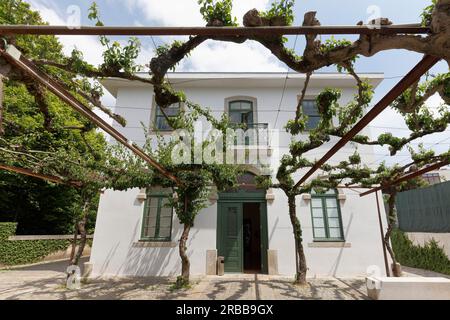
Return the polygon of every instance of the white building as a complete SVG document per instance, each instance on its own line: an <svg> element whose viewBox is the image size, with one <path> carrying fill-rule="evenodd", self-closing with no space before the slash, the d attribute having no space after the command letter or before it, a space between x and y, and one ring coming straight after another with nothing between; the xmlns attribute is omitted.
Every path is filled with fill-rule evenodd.
<svg viewBox="0 0 450 320"><path fill-rule="evenodd" d="M248 183L238 192L211 194L209 207L199 214L191 231L188 246L192 275L202 275L214 273L217 256L225 256L225 271L234 273L251 272L290 275L295 274L295 260L293 235L288 213L287 198L281 190L258 191L251 187L252 174L258 174L258 168L249 166L249 174L242 179ZM181 264L177 247L182 228L172 210L162 207L165 195L150 187L147 191L135 189L124 192L106 191L101 195L90 262L92 266L92 276L163 276L180 274ZM358 196L362 189L339 189L324 196L305 194L297 197L298 216L302 224L304 248L309 269L308 276L349 276L364 275L369 267L377 266L383 275L385 271L380 225L375 194L364 197ZM244 122L259 127L279 130L279 138L268 142L268 154L272 161L271 167L276 173L276 159L287 151L291 137L282 129L289 119L293 119L298 97L304 82L304 74L291 74L273 73L169 73L169 80L175 88L185 92L189 100L211 108L216 117L227 111L235 122ZM117 99L116 111L128 120L127 128L115 127L133 141L141 143L145 140L141 124L157 123L160 129L167 129L165 119L156 111L152 87L146 84L108 78L102 83ZM317 121L314 99L325 87L342 89L341 104L350 101L356 92L355 83L352 77L342 74L318 73L313 75L307 91L307 101L304 105L304 112L310 115L311 126ZM353 152L354 146L349 144L330 160L334 164L349 157ZM310 159L319 158L338 140L333 139L329 143L308 153ZM360 146L358 150L365 163L373 162L373 149L369 146ZM383 74L361 74L376 87L383 79ZM384 212L382 198L378 197L380 208ZM385 214L381 223L386 227ZM297 179L302 175L303 171L298 173Z"/></svg>

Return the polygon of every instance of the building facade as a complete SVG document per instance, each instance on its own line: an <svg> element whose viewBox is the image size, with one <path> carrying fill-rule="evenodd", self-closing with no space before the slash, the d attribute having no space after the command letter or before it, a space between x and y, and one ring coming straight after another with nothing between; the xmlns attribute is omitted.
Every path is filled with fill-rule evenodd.
<svg viewBox="0 0 450 320"><path fill-rule="evenodd" d="M217 256L225 257L225 273L262 273L291 275L295 273L294 239L288 212L287 198L280 189L258 190L253 180L257 174L275 174L280 157L287 152L291 138L283 128L289 119L294 118L299 95L304 82L304 75L275 73L174 73L167 76L176 89L184 91L189 100L210 108L215 117L227 112L232 122L259 129L257 134L244 137L243 145L249 146L257 141L267 164L262 166L248 162L248 172L240 178L241 188L236 191L219 193L212 191L209 198L209 207L200 212L190 233L188 251L191 263L191 275L215 274ZM154 185L145 190L135 189L124 192L106 190L101 196L90 262L93 276L173 276L180 272L181 264L178 252L178 242L182 229L173 210L164 205L172 194ZM364 276L369 267L385 275L385 266L380 225L386 227L385 215L378 214L376 195L358 196L364 189L339 188L323 194L304 194L297 197L297 214L302 224L304 248L308 266L308 276ZM157 108L150 85L117 79L106 79L103 84L116 98L116 111L128 120L127 128L115 127L135 143L144 143L144 131L141 125L155 127L166 135L172 134L165 117ZM314 99L325 88L339 88L342 92L340 103L350 102L356 92L356 82L346 74L319 73L312 76L302 110L309 115L308 127L313 128L319 121ZM331 159L331 163L337 163L348 158L354 151L355 145L349 144ZM330 142L306 155L311 159L318 159L338 140L333 138ZM371 146L358 146L364 164L373 162L374 154ZM383 74L361 74L376 87L383 79ZM166 111L167 117L176 114L183 105L175 105ZM384 211L381 195L378 206ZM296 175L297 180L306 171L300 171ZM202 130L208 130L208 125L204 122Z"/></svg>

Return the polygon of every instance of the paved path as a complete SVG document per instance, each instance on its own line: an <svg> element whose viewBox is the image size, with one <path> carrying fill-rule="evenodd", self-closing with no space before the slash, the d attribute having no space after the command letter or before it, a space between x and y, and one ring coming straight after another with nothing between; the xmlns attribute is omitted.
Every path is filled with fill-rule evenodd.
<svg viewBox="0 0 450 320"><path fill-rule="evenodd" d="M0 270L0 300L9 299L135 299L143 300L162 299L206 299L229 300L245 299L249 300L282 299L332 299L343 300L366 299L364 279L339 279L335 278L317 279L309 279L310 286L306 287L298 287L292 284L292 279L276 276L241 274L243 275L207 276L194 279L192 288L183 290L170 290L174 279L162 278L122 278L89 280L78 290L68 290L65 286L65 262L57 262L10 270Z"/></svg>
<svg viewBox="0 0 450 320"><path fill-rule="evenodd" d="M239 274L241 275L209 276L194 279L192 287L188 289L175 291L171 290L173 279L163 278L122 278L89 280L78 290L69 290L65 288L65 269L68 262L55 262L19 268L12 270L0 270L0 300L7 299L137 299L141 300L164 299L187 299L242 300L248 299L253 300L280 299L284 300L295 299L357 300L368 299L366 295L365 280L361 278L331 278L309 279L309 287L294 286L291 279L279 276ZM423 270L404 267L405 276L439 276L439 274L431 273Z"/></svg>
<svg viewBox="0 0 450 320"><path fill-rule="evenodd" d="M407 276L408 277L413 276L418 277L416 276L425 277L441 277L445 278L450 279L450 275L443 274L427 270L415 268L410 267L402 266L402 270L403 276Z"/></svg>

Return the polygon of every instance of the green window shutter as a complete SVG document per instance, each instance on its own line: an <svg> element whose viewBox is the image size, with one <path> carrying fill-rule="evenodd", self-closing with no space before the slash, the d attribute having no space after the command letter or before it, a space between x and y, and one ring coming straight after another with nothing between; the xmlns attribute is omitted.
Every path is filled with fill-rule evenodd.
<svg viewBox="0 0 450 320"><path fill-rule="evenodd" d="M173 211L172 207L169 207L169 202L167 198L160 198L161 202L161 205L159 219L159 232L158 236L159 238L168 239L170 240L171 236L172 220L172 215Z"/></svg>
<svg viewBox="0 0 450 320"><path fill-rule="evenodd" d="M146 200L146 203L144 207L144 212L142 224L142 231L141 240L160 241L171 241L173 210L169 205L168 195L155 195L149 194Z"/></svg>
<svg viewBox="0 0 450 320"><path fill-rule="evenodd" d="M316 194L312 191L311 206L311 210L314 241L344 241L344 237L339 202L335 191L330 190L323 194Z"/></svg>

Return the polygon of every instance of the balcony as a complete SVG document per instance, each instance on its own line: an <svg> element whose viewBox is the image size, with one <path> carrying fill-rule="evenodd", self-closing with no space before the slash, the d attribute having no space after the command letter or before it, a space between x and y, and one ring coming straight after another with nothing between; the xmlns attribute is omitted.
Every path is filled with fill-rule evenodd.
<svg viewBox="0 0 450 320"><path fill-rule="evenodd" d="M239 123L237 124L233 124L229 127L235 131L234 142L234 146L239 147L245 147L256 148L260 147L267 148L269 145L269 128L268 123L260 123L244 124Z"/></svg>

